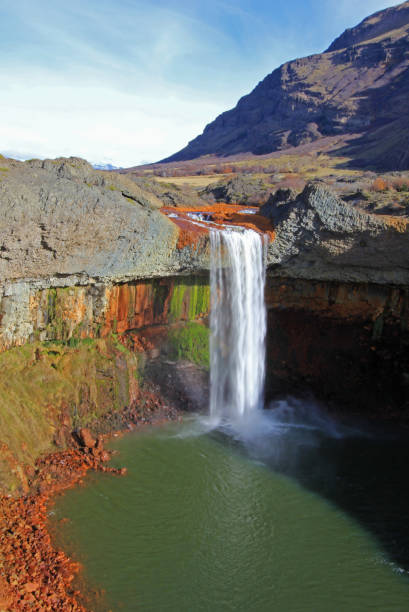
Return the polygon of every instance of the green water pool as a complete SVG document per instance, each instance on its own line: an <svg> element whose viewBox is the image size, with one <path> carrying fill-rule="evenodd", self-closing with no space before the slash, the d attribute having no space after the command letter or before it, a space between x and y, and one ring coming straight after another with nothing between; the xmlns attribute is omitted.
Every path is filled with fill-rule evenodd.
<svg viewBox="0 0 409 612"><path fill-rule="evenodd" d="M194 612L306 612L403 612L409 610L409 583L406 573L390 559L371 533L335 504L298 483L295 478L281 474L229 436L197 431L194 420L185 423L132 433L114 441L110 446L119 452L111 463L128 468L128 476L120 478L104 474L88 474L84 485L64 493L50 510L50 520L56 528L56 542L83 564L85 581L92 587L105 589L104 598L92 604L95 610Z"/></svg>

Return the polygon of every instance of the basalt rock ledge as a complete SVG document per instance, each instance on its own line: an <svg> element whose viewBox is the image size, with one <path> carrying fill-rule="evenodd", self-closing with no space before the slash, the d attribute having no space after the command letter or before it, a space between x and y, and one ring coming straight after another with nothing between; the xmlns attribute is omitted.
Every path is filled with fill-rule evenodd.
<svg viewBox="0 0 409 612"><path fill-rule="evenodd" d="M178 231L172 222L159 212L162 202L154 195L142 189L125 175L95 171L85 160L77 158L62 158L53 160L34 160L23 163L13 160L2 160L3 165L0 177L0 281L27 279L37 280L46 279L52 284L66 283L65 279L72 277L73 283L97 278L106 281L163 276L199 268L201 264L197 249L193 252L176 250Z"/></svg>
<svg viewBox="0 0 409 612"><path fill-rule="evenodd" d="M63 312L71 321L70 330L86 319L88 330L104 327L107 317L111 322L121 320L121 313L128 308L121 286L130 282L207 273L210 267L209 242L206 232L195 234L195 226L183 228L183 240L180 240L182 229L161 212L162 202L154 195L142 189L127 176L95 171L86 161L76 158L36 161L22 163L4 159L0 183L0 348L26 343L41 326L50 328L50 321L44 319L44 308L55 298L45 293L51 288L83 287L73 298L65 298ZM409 244L408 221L404 219L363 213L343 202L324 185L310 184L298 195L292 191L277 192L261 209L261 213L271 220L275 237L269 246L267 260L269 276L316 281L404 286L409 286ZM149 309L146 287L133 290L144 303L145 312ZM119 302L113 306L112 299L116 294Z"/></svg>
<svg viewBox="0 0 409 612"><path fill-rule="evenodd" d="M270 246L268 254L269 275L295 278L326 281L404 285L409 285L409 222L405 219L389 216L374 215L359 211L341 200L325 186L310 183L298 197L292 190L282 190L261 208L261 213L269 217L275 228L275 239Z"/></svg>

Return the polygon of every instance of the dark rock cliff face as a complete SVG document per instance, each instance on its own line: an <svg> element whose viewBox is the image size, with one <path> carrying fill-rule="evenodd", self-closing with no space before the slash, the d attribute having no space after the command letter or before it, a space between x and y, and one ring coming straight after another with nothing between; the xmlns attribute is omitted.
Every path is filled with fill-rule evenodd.
<svg viewBox="0 0 409 612"><path fill-rule="evenodd" d="M342 152L351 155L357 164L386 168L409 169L409 1L375 14L339 37L326 52L286 63L266 77L251 93L240 100L235 108L222 114L206 127L203 134L194 139L182 150L164 161L176 161L192 159L206 154L230 155L245 152L264 154L312 142L329 135L359 134L360 138L353 140L353 144Z"/></svg>
<svg viewBox="0 0 409 612"><path fill-rule="evenodd" d="M297 395L306 393L324 401L326 405L344 414L355 414L409 422L409 291L407 287L385 286L360 283L319 282L269 277L267 281L266 298L268 311L267 360L267 374L266 397L273 398L281 394Z"/></svg>
<svg viewBox="0 0 409 612"><path fill-rule="evenodd" d="M322 185L308 185L300 195L290 190L280 190L260 210L273 221L276 237L269 249L266 299L268 310L267 363L267 399L279 393L299 394L307 391L345 413L355 412L365 415L407 419L409 404L409 273L408 263L409 241L408 223L393 217L378 217L355 210Z"/></svg>

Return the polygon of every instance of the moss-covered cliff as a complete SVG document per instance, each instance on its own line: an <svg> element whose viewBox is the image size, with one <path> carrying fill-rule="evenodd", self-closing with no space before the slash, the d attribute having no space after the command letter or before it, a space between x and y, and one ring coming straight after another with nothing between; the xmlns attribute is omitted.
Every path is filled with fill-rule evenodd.
<svg viewBox="0 0 409 612"><path fill-rule="evenodd" d="M139 356L125 349L112 336L99 340L86 339L67 344L59 342L31 343L21 347L14 348L0 354L0 491L25 488L36 459L41 455L66 446L70 441L71 432L81 427L95 425L100 417L110 412L116 412L135 402L139 395L140 365Z"/></svg>
<svg viewBox="0 0 409 612"><path fill-rule="evenodd" d="M157 355L162 347L172 359L186 359L204 366L208 365L208 330L201 322L209 312L209 286L206 277L183 277L167 279L135 282L108 286L80 286L42 289L29 296L29 306L25 322L26 336L11 337L3 334L3 351L0 355L0 492L25 489L37 457L70 444L72 431L84 426L99 427L109 414L115 426L116 420L111 416L130 406L144 407L144 365L149 355ZM8 348L6 338L12 343L22 345Z"/></svg>

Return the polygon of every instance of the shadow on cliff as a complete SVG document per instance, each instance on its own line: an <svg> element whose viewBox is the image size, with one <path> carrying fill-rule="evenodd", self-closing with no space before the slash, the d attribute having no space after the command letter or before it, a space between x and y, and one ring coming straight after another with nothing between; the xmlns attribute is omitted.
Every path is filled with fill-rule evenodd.
<svg viewBox="0 0 409 612"><path fill-rule="evenodd" d="M409 170L409 126L408 122L409 110L409 67L393 80L393 86L389 83L382 87L374 88L369 88L361 93L359 106L357 112L358 116L378 117L360 137L352 137L344 146L328 153L332 157L344 156L351 159L342 166L349 168L382 172L394 170Z"/></svg>

